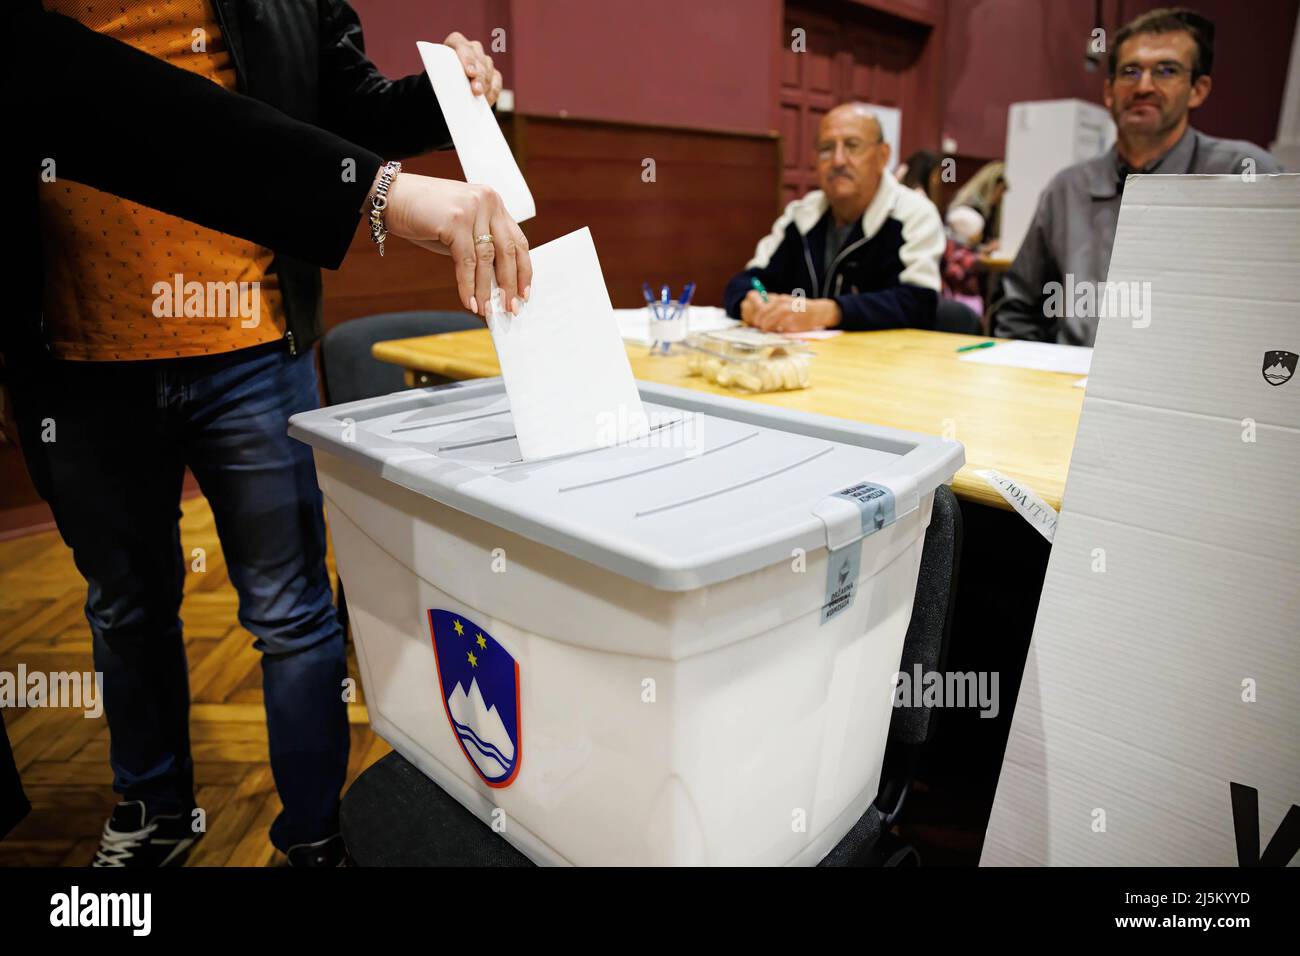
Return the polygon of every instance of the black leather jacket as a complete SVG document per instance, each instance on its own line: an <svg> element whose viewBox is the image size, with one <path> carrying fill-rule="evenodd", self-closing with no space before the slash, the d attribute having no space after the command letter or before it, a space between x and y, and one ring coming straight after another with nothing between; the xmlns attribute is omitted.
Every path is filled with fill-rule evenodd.
<svg viewBox="0 0 1300 956"><path fill-rule="evenodd" d="M353 8L343 0L211 0L234 63L239 92L265 102L292 117L329 130L388 159L398 159L451 145L449 133L426 74L418 74L394 81L385 78L365 55L361 24ZM278 273L286 321L286 338L292 351L308 349L321 334L321 280L318 266L278 252L272 268Z"/></svg>

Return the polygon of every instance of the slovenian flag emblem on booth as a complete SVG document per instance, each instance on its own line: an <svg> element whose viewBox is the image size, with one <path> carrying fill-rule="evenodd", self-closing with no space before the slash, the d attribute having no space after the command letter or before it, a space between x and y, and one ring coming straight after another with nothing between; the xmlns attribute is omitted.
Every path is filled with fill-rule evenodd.
<svg viewBox="0 0 1300 956"><path fill-rule="evenodd" d="M428 613L437 667L440 691L449 722L463 752L481 778L491 787L508 787L516 777L520 762L520 684L518 663L506 649L466 616L439 609L430 609Z"/></svg>

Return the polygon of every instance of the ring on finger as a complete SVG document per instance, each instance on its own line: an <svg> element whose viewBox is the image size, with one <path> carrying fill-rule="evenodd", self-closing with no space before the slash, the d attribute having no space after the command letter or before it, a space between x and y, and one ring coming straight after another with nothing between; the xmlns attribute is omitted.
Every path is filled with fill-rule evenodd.
<svg viewBox="0 0 1300 956"><path fill-rule="evenodd" d="M493 237L489 232L475 237L474 243L477 244L493 242Z"/></svg>

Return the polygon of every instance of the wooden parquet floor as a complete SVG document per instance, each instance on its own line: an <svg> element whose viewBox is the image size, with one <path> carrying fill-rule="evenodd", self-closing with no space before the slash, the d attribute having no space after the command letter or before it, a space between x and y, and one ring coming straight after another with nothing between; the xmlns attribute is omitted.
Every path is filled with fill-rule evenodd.
<svg viewBox="0 0 1300 956"><path fill-rule="evenodd" d="M252 648L254 637L236 622L237 596L227 576L210 508L202 495L183 501L182 542L185 555L200 547L206 552L206 571L188 573L182 610L192 698L191 729L198 805L207 811L207 831L187 861L190 866L265 866L284 862L267 838L268 827L280 809L269 765L261 683L260 655ZM88 719L78 710L51 708L7 708L3 715L33 812L0 844L0 865L85 865L93 857L101 828L118 800L111 788L106 719ZM20 662L31 672L93 671L90 631L83 612L86 587L58 533L52 531L0 542L0 670L16 675ZM391 749L370 730L364 703L349 705L351 741L348 782ZM355 659L349 645L349 669L361 694Z"/></svg>

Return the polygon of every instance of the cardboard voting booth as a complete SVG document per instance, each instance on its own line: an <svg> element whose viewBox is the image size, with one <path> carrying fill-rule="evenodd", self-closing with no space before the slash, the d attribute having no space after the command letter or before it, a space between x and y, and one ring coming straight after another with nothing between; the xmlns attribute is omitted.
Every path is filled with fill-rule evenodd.
<svg viewBox="0 0 1300 956"><path fill-rule="evenodd" d="M294 415L290 433L314 446L372 725L394 747L509 841L537 862L584 864L814 864L839 841L876 795L898 668L935 488L953 476L964 460L957 442L638 382L653 431L639 440L536 460L522 459L501 379L410 392Z"/></svg>
<svg viewBox="0 0 1300 956"><path fill-rule="evenodd" d="M1295 382L1300 332L1300 176L1145 176L1128 180L1108 278L1150 296L1148 317L1103 317L1034 634L983 851L983 865L1209 865L1296 864L1300 837L1300 510L1300 380Z"/></svg>
<svg viewBox="0 0 1300 956"><path fill-rule="evenodd" d="M1009 188L1003 199L999 258L1013 259L1030 225L1041 193L1053 176L1067 166L1095 157L1110 147L1115 137L1114 124L1106 109L1096 104L1074 99L1013 103L1008 112L1005 173Z"/></svg>

